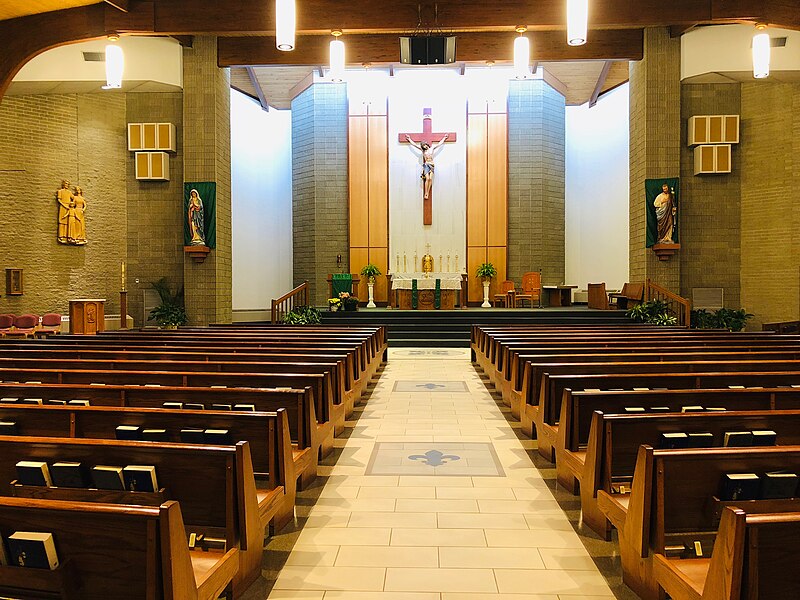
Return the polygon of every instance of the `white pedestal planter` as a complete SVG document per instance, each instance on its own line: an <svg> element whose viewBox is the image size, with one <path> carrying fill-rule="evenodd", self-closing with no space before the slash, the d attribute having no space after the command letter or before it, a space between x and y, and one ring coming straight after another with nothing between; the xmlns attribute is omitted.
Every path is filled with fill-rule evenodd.
<svg viewBox="0 0 800 600"><path fill-rule="evenodd" d="M369 296L368 303L365 308L376 308L376 304L374 302L374 283L370 282L369 284L368 282L368 294Z"/></svg>
<svg viewBox="0 0 800 600"><path fill-rule="evenodd" d="M490 281L486 279L483 283L484 296L484 300L481 306L485 308L490 308L491 306L489 299L489 293Z"/></svg>

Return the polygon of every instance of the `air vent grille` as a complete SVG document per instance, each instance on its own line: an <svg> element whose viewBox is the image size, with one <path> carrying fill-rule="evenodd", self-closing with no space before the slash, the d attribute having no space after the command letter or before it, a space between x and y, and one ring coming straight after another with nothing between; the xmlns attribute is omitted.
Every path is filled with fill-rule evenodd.
<svg viewBox="0 0 800 600"><path fill-rule="evenodd" d="M88 62L105 62L105 52L82 52L84 60Z"/></svg>

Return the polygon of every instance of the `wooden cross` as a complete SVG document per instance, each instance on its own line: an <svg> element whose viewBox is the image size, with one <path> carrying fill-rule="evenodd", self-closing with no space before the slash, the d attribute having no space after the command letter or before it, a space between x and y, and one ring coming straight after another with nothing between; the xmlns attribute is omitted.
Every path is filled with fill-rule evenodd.
<svg viewBox="0 0 800 600"><path fill-rule="evenodd" d="M446 143L451 143L456 141L456 133L452 132L444 132L440 133L432 132L432 117L430 108L423 108L423 131L420 133L399 133L399 143L408 143L407 135L414 142L421 144L424 143L432 146L440 141L447 135ZM432 225L432 187L426 198L424 193L425 186L423 180L423 225Z"/></svg>

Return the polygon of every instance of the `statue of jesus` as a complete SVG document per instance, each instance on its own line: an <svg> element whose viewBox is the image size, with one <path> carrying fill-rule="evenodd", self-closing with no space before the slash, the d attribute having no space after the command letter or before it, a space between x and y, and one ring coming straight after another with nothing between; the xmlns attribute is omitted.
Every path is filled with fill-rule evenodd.
<svg viewBox="0 0 800 600"><path fill-rule="evenodd" d="M424 183L424 193L423 198L427 200L430 196L435 168L434 161L434 154L436 150L444 144L449 134L445 134L441 140L432 146L425 142L418 143L414 142L410 136L406 135L408 143L421 151L423 164L421 178Z"/></svg>

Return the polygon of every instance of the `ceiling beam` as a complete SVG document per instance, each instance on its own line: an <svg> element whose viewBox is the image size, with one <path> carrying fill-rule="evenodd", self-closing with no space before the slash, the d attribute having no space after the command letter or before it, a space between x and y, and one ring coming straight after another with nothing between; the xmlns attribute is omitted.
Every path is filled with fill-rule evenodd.
<svg viewBox="0 0 800 600"><path fill-rule="evenodd" d="M193 44L194 36L175 35L171 37L179 42L182 47L188 48L192 48Z"/></svg>
<svg viewBox="0 0 800 600"><path fill-rule="evenodd" d="M671 25L669 29L670 29L670 37L677 38L690 31L694 29L698 24L684 24L682 25Z"/></svg>
<svg viewBox="0 0 800 600"><path fill-rule="evenodd" d="M589 107L593 107L596 103L602 91L612 65L612 61L606 61L602 68L594 89L589 100Z"/></svg>
<svg viewBox="0 0 800 600"><path fill-rule="evenodd" d="M246 66L245 69L255 90L260 104L263 110L269 112L269 106L268 102L265 97L263 90L254 70L252 66Z"/></svg>
<svg viewBox="0 0 800 600"><path fill-rule="evenodd" d="M530 32L532 58L537 61L587 60L641 60L643 55L643 30L603 30L590 32L590 42L582 46L567 46L561 32ZM297 39L295 51L283 52L276 49L274 36L252 36L247 37L219 37L218 42L218 65L222 67L256 65L314 65L327 63L329 51L328 37L319 36L304 36ZM457 40L457 60L467 62L492 60L496 61L513 61L513 44L514 34L510 32L473 32L460 34ZM400 56L398 36L390 34L346 35L341 38L346 44L346 59L348 64L357 65L365 63L398 63Z"/></svg>
<svg viewBox="0 0 800 600"><path fill-rule="evenodd" d="M108 4L113 7L125 13L129 12L129 8L130 0L103 0Z"/></svg>

